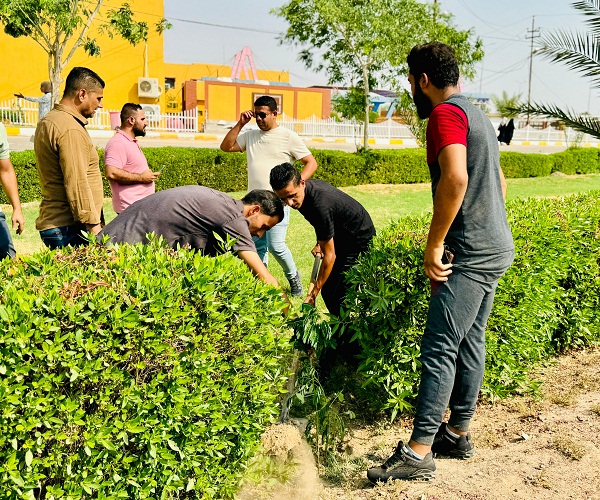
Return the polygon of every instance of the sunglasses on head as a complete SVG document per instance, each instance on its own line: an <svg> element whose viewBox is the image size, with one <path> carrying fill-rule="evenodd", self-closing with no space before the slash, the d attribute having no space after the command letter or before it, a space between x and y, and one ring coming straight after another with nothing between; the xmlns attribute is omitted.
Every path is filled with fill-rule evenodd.
<svg viewBox="0 0 600 500"><path fill-rule="evenodd" d="M260 117L261 119L265 119L268 114L269 113L261 112L254 112L255 119Z"/></svg>

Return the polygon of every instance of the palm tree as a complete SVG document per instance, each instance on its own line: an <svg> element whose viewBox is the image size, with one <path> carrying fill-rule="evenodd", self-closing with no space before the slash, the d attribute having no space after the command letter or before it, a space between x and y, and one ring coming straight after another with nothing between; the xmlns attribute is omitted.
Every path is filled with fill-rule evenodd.
<svg viewBox="0 0 600 500"><path fill-rule="evenodd" d="M561 30L543 35L540 41L540 47L536 52L552 62L559 62L591 79L593 88L600 89L600 0L583 0L574 2L572 6L586 17L585 23L589 28L588 33L574 33ZM564 110L553 104L539 104L534 102L529 105L521 104L511 109L520 113L557 118L573 129L595 137L600 138L600 124L597 119L585 114L578 114L569 108Z"/></svg>
<svg viewBox="0 0 600 500"><path fill-rule="evenodd" d="M495 107L502 117L511 118L516 118L519 113L514 110L514 108L518 107L522 94L516 94L510 97L506 91L502 91L502 95L501 97L494 95L491 96L491 99Z"/></svg>

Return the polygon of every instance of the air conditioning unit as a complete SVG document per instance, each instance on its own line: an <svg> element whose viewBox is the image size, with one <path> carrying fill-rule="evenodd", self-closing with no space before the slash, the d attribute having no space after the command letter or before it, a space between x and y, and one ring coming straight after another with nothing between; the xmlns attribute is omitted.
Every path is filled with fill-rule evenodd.
<svg viewBox="0 0 600 500"><path fill-rule="evenodd" d="M150 104L141 104L143 110L148 122L155 122L160 120L161 110L160 105Z"/></svg>
<svg viewBox="0 0 600 500"><path fill-rule="evenodd" d="M138 79L138 96L141 97L154 98L158 98L161 94L161 88L159 87L158 78L140 77Z"/></svg>

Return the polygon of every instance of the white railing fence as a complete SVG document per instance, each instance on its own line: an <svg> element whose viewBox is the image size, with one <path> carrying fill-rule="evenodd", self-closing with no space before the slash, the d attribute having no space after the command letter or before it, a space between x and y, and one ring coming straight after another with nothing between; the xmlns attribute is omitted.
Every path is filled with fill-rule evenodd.
<svg viewBox="0 0 600 500"><path fill-rule="evenodd" d="M199 129L197 108L179 113L166 113L154 114L146 111L149 131L183 132L193 132L197 133ZM36 126L38 119L38 107L37 103L19 99L13 100L0 102L0 120L11 125L24 126ZM88 129L110 130L115 127L111 125L111 113L119 114L119 110L108 110L103 108L96 111L95 115L89 120Z"/></svg>
<svg viewBox="0 0 600 500"><path fill-rule="evenodd" d="M325 119L320 119L314 116L308 119L302 120L294 119L283 114L278 124L298 133L300 136L343 138L354 138L359 141L363 136L363 124L354 120L346 120L340 121L333 118ZM376 139L390 139L394 138L405 139L413 139L414 137L406 125L398 123L391 119L378 123L373 123L369 124L368 129L369 138Z"/></svg>

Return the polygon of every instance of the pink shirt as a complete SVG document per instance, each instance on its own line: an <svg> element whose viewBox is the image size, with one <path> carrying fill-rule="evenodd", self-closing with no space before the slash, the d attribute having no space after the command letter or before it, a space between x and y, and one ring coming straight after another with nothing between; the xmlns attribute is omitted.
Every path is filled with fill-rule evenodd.
<svg viewBox="0 0 600 500"><path fill-rule="evenodd" d="M149 169L147 161L139 145L137 139L133 139L123 132L119 130L108 142L105 149L104 160L105 165L122 169L131 173L141 173ZM109 181L112 194L113 207L116 213L122 213L127 207L136 201L149 195L155 192L155 183L120 184L114 181Z"/></svg>

